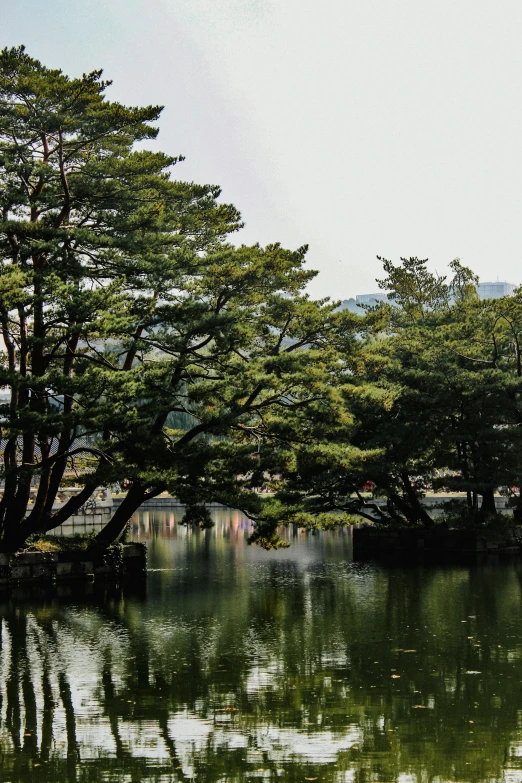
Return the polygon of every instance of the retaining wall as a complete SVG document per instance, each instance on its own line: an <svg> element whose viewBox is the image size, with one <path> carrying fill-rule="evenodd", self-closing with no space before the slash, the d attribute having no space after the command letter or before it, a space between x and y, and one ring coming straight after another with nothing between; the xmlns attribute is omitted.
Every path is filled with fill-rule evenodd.
<svg viewBox="0 0 522 783"><path fill-rule="evenodd" d="M96 548L55 552L25 552L14 554L0 554L0 588L20 583L49 582L58 582L70 580L91 581L98 579L108 579L112 580L130 576L137 576L146 572L146 548L142 543L133 544L115 545L104 550Z"/></svg>
<svg viewBox="0 0 522 783"><path fill-rule="evenodd" d="M488 553L517 553L521 552L522 528L515 528L510 532L503 533L502 536L486 531L479 531L439 528L425 528L405 529L381 528L370 526L361 526L353 528L353 550L354 558L361 559L376 557L392 557L400 555L432 555L442 559L450 555Z"/></svg>
<svg viewBox="0 0 522 783"><path fill-rule="evenodd" d="M186 508L185 504L180 503L176 498L163 496L147 500L139 507L138 512L144 510L165 510L175 508ZM115 508L123 503L124 497L113 497L111 502L114 508ZM211 503L206 503L205 506L209 508L226 508L221 504L213 502Z"/></svg>
<svg viewBox="0 0 522 783"><path fill-rule="evenodd" d="M177 498L163 495L145 501L137 510L153 510L166 509L176 507L184 508L185 506ZM445 494L425 496L421 501L422 505L433 511L440 509L441 505L450 501L458 501L464 503L468 502L465 495L446 495ZM510 510L508 506L508 498L496 495L495 498L496 507L498 511ZM112 496L111 501L111 505L115 508L123 502L124 496ZM372 498L372 502L379 506L385 507L387 502L385 498ZM213 502L213 503L204 504L208 507L225 508L222 504Z"/></svg>

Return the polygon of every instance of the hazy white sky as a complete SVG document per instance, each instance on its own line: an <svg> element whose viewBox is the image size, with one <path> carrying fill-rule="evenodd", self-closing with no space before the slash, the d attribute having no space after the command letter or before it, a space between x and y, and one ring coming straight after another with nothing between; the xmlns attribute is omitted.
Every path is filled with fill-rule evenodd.
<svg viewBox="0 0 522 783"><path fill-rule="evenodd" d="M430 257L432 267L442 273L457 255L485 280L498 278L522 283L520 260L522 256L522 3L517 0L182 0L0 0L0 39L2 45L26 44L29 54L74 76L101 66L114 82L110 97L132 104L155 103L165 104L158 145L167 152L187 156L177 173L182 178L221 184L224 199L240 207L247 225L239 238L246 243L278 241L291 248L308 243L310 264L321 272L310 288L313 295L343 298L373 290L381 269L375 255Z"/></svg>

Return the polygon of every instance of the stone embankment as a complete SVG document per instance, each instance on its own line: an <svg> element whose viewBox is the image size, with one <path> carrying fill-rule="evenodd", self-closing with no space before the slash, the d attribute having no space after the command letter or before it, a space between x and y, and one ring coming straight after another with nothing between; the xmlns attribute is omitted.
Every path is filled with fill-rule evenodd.
<svg viewBox="0 0 522 783"><path fill-rule="evenodd" d="M381 528L368 525L353 528L353 553L355 559L390 558L401 556L432 556L441 560L455 556L494 553L506 553L516 554L521 552L522 528L515 528L497 533L490 531L478 531L458 529L449 529L440 527L407 529Z"/></svg>
<svg viewBox="0 0 522 783"><path fill-rule="evenodd" d="M105 550L93 547L88 549L50 552L23 552L15 554L0 554L0 588L8 587L14 584L43 582L52 583L72 581L116 580L146 574L146 548L143 544L135 543L133 544L116 544Z"/></svg>

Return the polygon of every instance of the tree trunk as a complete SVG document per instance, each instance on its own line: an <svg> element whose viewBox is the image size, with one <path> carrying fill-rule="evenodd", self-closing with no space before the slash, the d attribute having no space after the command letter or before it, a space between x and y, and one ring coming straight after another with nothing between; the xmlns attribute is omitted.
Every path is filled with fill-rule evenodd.
<svg viewBox="0 0 522 783"><path fill-rule="evenodd" d="M126 496L119 507L115 511L111 519L96 537L97 543L107 546L117 540L124 530L127 523L133 514L140 506L147 497L147 493L141 484L133 483L129 489Z"/></svg>
<svg viewBox="0 0 522 783"><path fill-rule="evenodd" d="M10 439L6 446L4 454L5 474L4 490L2 498L0 502L0 530L3 530L5 520L7 512L14 500L16 492L17 484L16 449L16 437Z"/></svg>
<svg viewBox="0 0 522 783"><path fill-rule="evenodd" d="M62 508L50 515L43 515L36 518L31 515L15 523L6 525L0 545L0 551L7 553L15 552L22 547L29 536L36 533L45 533L61 525L75 513L92 495L98 485L99 481L92 481L87 483L79 493L71 498Z"/></svg>
<svg viewBox="0 0 522 783"><path fill-rule="evenodd" d="M46 517L42 521L41 526L45 532L47 532L61 525L83 506L91 496L98 486L99 482L95 480L88 481L80 492L69 499L62 508Z"/></svg>
<svg viewBox="0 0 522 783"><path fill-rule="evenodd" d="M413 517L417 518L413 521L419 521L426 527L433 527L433 520L424 507L415 489L412 484L408 475L405 471L401 476L410 507L411 507Z"/></svg>
<svg viewBox="0 0 522 783"><path fill-rule="evenodd" d="M496 509L494 491L494 487L483 488L482 495L482 502L480 510L484 514L496 514Z"/></svg>

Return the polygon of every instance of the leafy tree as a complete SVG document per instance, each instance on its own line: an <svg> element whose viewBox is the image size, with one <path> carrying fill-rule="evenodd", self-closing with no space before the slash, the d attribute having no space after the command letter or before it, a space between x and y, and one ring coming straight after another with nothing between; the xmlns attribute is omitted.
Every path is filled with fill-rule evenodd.
<svg viewBox="0 0 522 783"><path fill-rule="evenodd" d="M431 311L446 303L448 298L448 288L445 277L430 273L426 267L427 259L420 260L416 257L402 258L400 266L395 266L391 261L378 256L388 277L376 281L381 288L389 291L389 298L395 302L400 309L401 318L407 317L414 320L425 316Z"/></svg>
<svg viewBox="0 0 522 783"><path fill-rule="evenodd" d="M478 301L475 275L457 260L452 263L453 279L450 283L426 270L426 261L403 259L399 267L385 261L387 276L380 284L391 289L389 304L369 309L359 342L343 344L342 328L338 333L338 346L344 361L344 372L338 375L337 385L351 419L348 427L331 426L322 441L309 449L298 451L286 497L292 505L295 518L311 526L344 523L346 516L325 517L324 513L333 511L359 515L382 524L433 525L434 520L421 501L427 489L437 488L467 493L466 517L471 524L487 522L495 512L495 493L499 487L519 488L522 482L521 378L520 343L522 323L522 300L520 292L500 300ZM516 516L520 516L520 493L512 490ZM385 505L375 503L375 496L385 497ZM303 502L310 516L301 515ZM363 489L372 486L371 496Z"/></svg>
<svg viewBox="0 0 522 783"><path fill-rule="evenodd" d="M82 507L98 486L115 481L128 482L129 493L100 537L102 544L118 537L129 517L144 500L168 488L192 506L191 515L203 517L202 502L226 497L255 510L259 503L245 490L260 443L273 436L272 411L289 413L321 398L328 355L319 353L328 331L331 307L312 304L301 292L312 273L303 270L305 247L293 253L276 246L233 249L225 239L242 225L236 208L219 202L219 187L181 182L170 175L180 159L135 147L156 135L160 107L130 108L106 99L101 70L73 79L30 58L22 47L0 53L0 253L0 322L4 347L0 376L10 400L1 407L4 493L0 505L0 547L14 551L31 533L53 529ZM72 474L83 489L60 509L54 508L58 489ZM32 503L31 487L38 487Z"/></svg>

